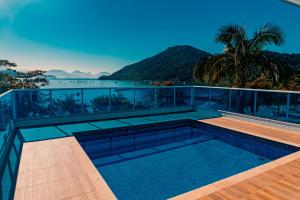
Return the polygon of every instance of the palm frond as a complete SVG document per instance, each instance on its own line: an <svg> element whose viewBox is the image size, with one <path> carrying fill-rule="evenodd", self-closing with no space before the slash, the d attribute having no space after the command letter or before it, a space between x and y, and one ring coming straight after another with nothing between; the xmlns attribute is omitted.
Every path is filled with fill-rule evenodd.
<svg viewBox="0 0 300 200"><path fill-rule="evenodd" d="M240 41L247 40L247 36L246 31L242 26L238 25L228 25L220 28L216 36L215 40L216 42L224 44L227 49L235 48Z"/></svg>
<svg viewBox="0 0 300 200"><path fill-rule="evenodd" d="M254 32L253 38L251 42L250 43L250 50L262 50L264 46L272 44L278 45L279 46L283 44L284 42L284 34L280 27L278 25L274 25L269 23L267 23L258 30Z"/></svg>
<svg viewBox="0 0 300 200"><path fill-rule="evenodd" d="M223 54L219 55L216 55L208 57L205 61L200 64L197 65L194 71L194 79L197 81L203 81L206 83L216 83L220 81L228 71L228 67L231 66L229 57Z"/></svg>

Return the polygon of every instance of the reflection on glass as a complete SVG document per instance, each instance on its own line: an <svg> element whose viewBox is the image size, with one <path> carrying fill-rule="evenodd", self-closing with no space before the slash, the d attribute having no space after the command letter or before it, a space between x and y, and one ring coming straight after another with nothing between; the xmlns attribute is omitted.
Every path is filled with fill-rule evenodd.
<svg viewBox="0 0 300 200"><path fill-rule="evenodd" d="M10 129L12 122L13 118L12 111L12 93L9 93L1 97L0 98L0 146L2 142L3 144L5 138L4 138Z"/></svg>
<svg viewBox="0 0 300 200"><path fill-rule="evenodd" d="M155 89L153 88L142 88L138 89L135 89L135 110L142 110L151 109L155 108Z"/></svg>
<svg viewBox="0 0 300 200"><path fill-rule="evenodd" d="M255 116L284 121L286 120L287 102L287 95L286 93L268 92L257 92L257 103L256 101L257 106Z"/></svg>
<svg viewBox="0 0 300 200"><path fill-rule="evenodd" d="M157 88L157 106L160 108L165 108L174 107L174 88Z"/></svg>
<svg viewBox="0 0 300 200"><path fill-rule="evenodd" d="M223 110L228 111L229 109L229 98L230 90L226 89L213 89L211 93L211 101L210 106L212 109L219 110Z"/></svg>
<svg viewBox="0 0 300 200"><path fill-rule="evenodd" d="M133 111L134 94L134 90L129 88L113 88L115 89L111 89L111 108L113 112L120 112Z"/></svg>
<svg viewBox="0 0 300 200"><path fill-rule="evenodd" d="M109 101L110 89L85 89L83 92L83 96L84 112L87 113L91 114L96 113L102 113L109 112Z"/></svg>
<svg viewBox="0 0 300 200"><path fill-rule="evenodd" d="M254 91L242 90L231 90L231 106L230 111L232 112L236 112L236 113L252 115L254 114Z"/></svg>
<svg viewBox="0 0 300 200"><path fill-rule="evenodd" d="M52 90L52 104L54 116L68 116L82 113L82 91L78 89L79 90Z"/></svg>
<svg viewBox="0 0 300 200"><path fill-rule="evenodd" d="M50 90L34 90L30 91L17 91L16 94L17 114L18 119L26 119L40 118L47 117L51 116L51 99Z"/></svg>
<svg viewBox="0 0 300 200"><path fill-rule="evenodd" d="M191 105L191 88L185 87L181 87L183 88L176 88L176 106L186 106Z"/></svg>
<svg viewBox="0 0 300 200"><path fill-rule="evenodd" d="M199 108L205 109L209 109L210 107L210 89L208 88L203 88L198 87L194 88L194 102L195 106L197 106Z"/></svg>
<svg viewBox="0 0 300 200"><path fill-rule="evenodd" d="M289 121L295 123L300 124L300 94L291 94L290 97L289 114Z"/></svg>

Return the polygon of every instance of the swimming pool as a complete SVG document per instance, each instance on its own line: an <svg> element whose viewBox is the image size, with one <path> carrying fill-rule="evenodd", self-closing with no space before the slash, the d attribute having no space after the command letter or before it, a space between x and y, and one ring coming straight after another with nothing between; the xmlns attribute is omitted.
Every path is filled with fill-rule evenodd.
<svg viewBox="0 0 300 200"><path fill-rule="evenodd" d="M296 147L279 143L233 131L201 123L195 122L189 120L172 123L166 123L144 126L126 127L108 130L94 134L77 136L78 140L118 199L131 200L137 199L141 200L166 199L192 190L266 163L270 161L300 150Z"/></svg>

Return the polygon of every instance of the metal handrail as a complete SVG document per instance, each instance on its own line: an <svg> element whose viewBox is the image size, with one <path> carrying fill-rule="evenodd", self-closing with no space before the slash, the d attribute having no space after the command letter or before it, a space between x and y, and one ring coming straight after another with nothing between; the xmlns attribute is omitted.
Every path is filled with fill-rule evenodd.
<svg viewBox="0 0 300 200"><path fill-rule="evenodd" d="M252 91L263 92L267 92L282 93L299 94L300 94L300 91L294 91L290 90L292 91L286 90L277 90L263 89L259 89L245 88L241 88L225 87L209 86L191 86L197 88L218 89L235 90Z"/></svg>
<svg viewBox="0 0 300 200"><path fill-rule="evenodd" d="M262 89L242 88L227 87L209 86L185 85L187 86L132 86L112 87L89 87L63 88L41 88L27 89L29 88L23 89L13 89L6 92L2 94L0 94L0 97L3 96L8 93L14 91L30 91L49 90L88 90L107 89L139 89L166 88L192 88L190 87L198 88L217 89L236 90L252 91L263 92L268 92L283 93L287 93L300 94L300 91L284 90L278 90Z"/></svg>

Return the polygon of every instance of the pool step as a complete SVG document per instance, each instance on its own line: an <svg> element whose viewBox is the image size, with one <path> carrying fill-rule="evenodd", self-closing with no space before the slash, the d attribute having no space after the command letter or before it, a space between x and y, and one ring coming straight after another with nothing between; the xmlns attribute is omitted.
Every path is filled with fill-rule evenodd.
<svg viewBox="0 0 300 200"><path fill-rule="evenodd" d="M212 137L206 136L200 136L202 137L198 137L176 142L161 145L152 147L150 148L146 148L138 150L132 151L127 152L113 155L102 157L95 155L94 155L92 159L94 164L96 167L100 167L106 165L112 164L123 161L151 155L154 154L163 152L191 145L198 143L207 141L212 139Z"/></svg>

